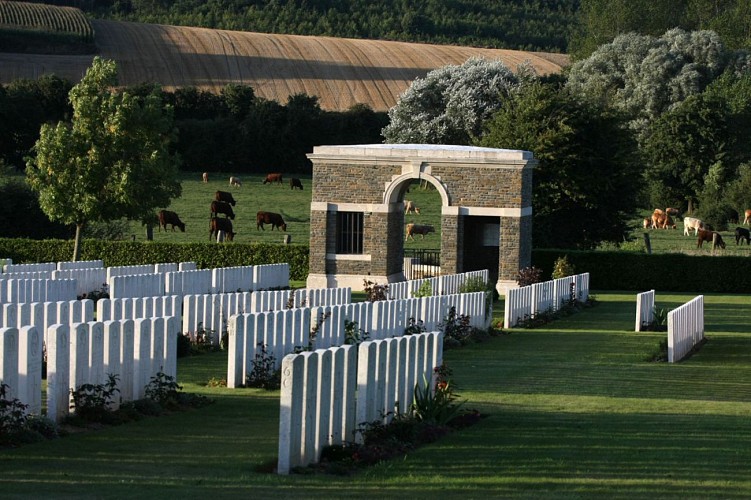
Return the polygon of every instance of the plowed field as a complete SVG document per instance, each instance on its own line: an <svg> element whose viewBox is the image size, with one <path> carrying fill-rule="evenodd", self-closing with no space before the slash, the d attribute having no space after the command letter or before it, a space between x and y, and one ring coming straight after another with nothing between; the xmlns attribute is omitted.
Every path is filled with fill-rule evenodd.
<svg viewBox="0 0 751 500"><path fill-rule="evenodd" d="M299 93L318 96L322 108L329 110L344 110L357 103L369 104L374 110L385 111L395 104L398 97L416 77L424 76L428 71L447 64L461 64L472 55L501 60L513 69L528 60L540 75L558 72L569 62L566 55L506 50L379 41L237 32L196 28L96 20L92 22L95 32L95 42L101 56L116 60L120 70L120 84L125 85L158 81L167 91L185 85L218 92L227 83L238 83L252 86L258 96L286 103L288 96ZM50 71L75 81L82 76L91 60L92 56L55 56L0 53L0 83L6 83L17 78L36 78Z"/></svg>

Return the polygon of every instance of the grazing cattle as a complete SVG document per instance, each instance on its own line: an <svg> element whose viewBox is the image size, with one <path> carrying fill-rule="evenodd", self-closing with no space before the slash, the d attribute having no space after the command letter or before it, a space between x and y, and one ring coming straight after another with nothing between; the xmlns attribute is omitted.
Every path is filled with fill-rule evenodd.
<svg viewBox="0 0 751 500"><path fill-rule="evenodd" d="M651 228L651 223L652 225L651 219L647 218L644 218L643 221L643 228L646 229Z"/></svg>
<svg viewBox="0 0 751 500"><path fill-rule="evenodd" d="M271 173L267 174L263 182L263 184L271 183L275 183L282 184L283 182L283 175L280 173Z"/></svg>
<svg viewBox="0 0 751 500"><path fill-rule="evenodd" d="M751 233L748 229L740 227L735 228L735 238L737 246L740 243L742 246L744 239L747 245L751 245Z"/></svg>
<svg viewBox="0 0 751 500"><path fill-rule="evenodd" d="M242 184L240 178L232 176L229 179L229 183L230 187L241 187Z"/></svg>
<svg viewBox="0 0 751 500"><path fill-rule="evenodd" d="M207 172L203 172L202 177L202 181L203 183L207 183L209 182L208 178L208 174Z"/></svg>
<svg viewBox="0 0 751 500"><path fill-rule="evenodd" d="M405 214L412 213L414 213L418 215L420 214L420 208L419 208L415 205L413 201L409 200L405 200Z"/></svg>
<svg viewBox="0 0 751 500"><path fill-rule="evenodd" d="M722 249L727 248L719 232L714 231L710 231L703 229L699 229L698 233L697 248L701 248L704 241L709 242L711 241L713 250L718 246Z"/></svg>
<svg viewBox="0 0 751 500"><path fill-rule="evenodd" d="M670 228L674 229L677 227L671 217L660 210L660 213L657 213L657 209L652 215L651 220L651 227L656 229L657 228L667 229Z"/></svg>
<svg viewBox="0 0 751 500"><path fill-rule="evenodd" d="M421 235L424 240L425 235L435 231L434 227L430 225L419 225L411 223L406 225L406 235L405 240L410 239L414 240L413 234L417 234Z"/></svg>
<svg viewBox="0 0 751 500"><path fill-rule="evenodd" d="M220 218L212 217L210 220L210 241L217 237L218 237L219 231L223 231L225 235L225 239L231 242L236 234L233 230L232 221L226 218Z"/></svg>
<svg viewBox="0 0 751 500"><path fill-rule="evenodd" d="M219 213L223 214L227 217L234 220L235 216L232 208L230 204L225 202L219 201L212 201L210 206L211 212L211 217L216 217Z"/></svg>
<svg viewBox="0 0 751 500"><path fill-rule="evenodd" d="M697 237L699 229L705 229L703 221L697 218L689 217L685 217L683 221L684 225L684 236L690 236L690 230L693 229L695 234L693 235Z"/></svg>
<svg viewBox="0 0 751 500"><path fill-rule="evenodd" d="M180 220L178 215L172 211L162 210L158 212L159 228L160 232L163 226L165 231L167 230L167 224L171 224L173 233L175 230L175 226L179 227L182 232L185 232L185 224Z"/></svg>
<svg viewBox="0 0 751 500"><path fill-rule="evenodd" d="M234 206L236 205L236 201L233 197L231 193L223 191L216 191L215 196L215 200L218 201L229 203L230 205Z"/></svg>
<svg viewBox="0 0 751 500"><path fill-rule="evenodd" d="M272 224L272 230L277 227L286 232L286 227L288 226L284 222L280 214L270 212L259 211L257 214L257 229L265 230L264 228L264 224Z"/></svg>
<svg viewBox="0 0 751 500"><path fill-rule="evenodd" d="M746 209L744 214L745 216L743 224L745 225L749 225L751 222L751 209Z"/></svg>
<svg viewBox="0 0 751 500"><path fill-rule="evenodd" d="M678 216L680 212L679 211L678 209L669 207L665 209L665 213L668 215L674 216Z"/></svg>
<svg viewBox="0 0 751 500"><path fill-rule="evenodd" d="M303 186L299 178L290 178L289 183L291 189L300 188L298 189L303 190Z"/></svg>

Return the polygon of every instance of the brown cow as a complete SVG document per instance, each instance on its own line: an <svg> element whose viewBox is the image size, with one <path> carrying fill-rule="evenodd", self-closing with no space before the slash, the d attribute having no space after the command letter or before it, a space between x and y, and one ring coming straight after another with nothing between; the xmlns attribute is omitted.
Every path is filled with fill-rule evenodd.
<svg viewBox="0 0 751 500"><path fill-rule="evenodd" d="M277 183L281 185L283 182L283 175L280 173L269 173L270 174L267 174L265 180L264 178L263 184L272 183Z"/></svg>
<svg viewBox="0 0 751 500"><path fill-rule="evenodd" d="M215 217L210 219L210 241L214 240L215 236L218 237L219 231L223 231L225 235L226 241L232 241L236 234L233 230L232 223L230 219L224 218L219 218Z"/></svg>
<svg viewBox="0 0 751 500"><path fill-rule="evenodd" d="M300 188L298 189L303 190L303 186L299 178L290 178L289 183L291 189L293 190L296 188Z"/></svg>
<svg viewBox="0 0 751 500"><path fill-rule="evenodd" d="M701 248L704 241L712 242L712 247L713 251L718 245L722 249L727 248L719 232L706 230L704 229L699 229L698 232L697 248Z"/></svg>
<svg viewBox="0 0 751 500"><path fill-rule="evenodd" d="M430 225L420 225L409 223L406 227L406 235L405 240L410 239L414 240L413 234L418 234L422 235L423 240L426 234L430 233L435 231L434 227Z"/></svg>
<svg viewBox="0 0 751 500"><path fill-rule="evenodd" d="M751 209L746 209L744 213L745 216L743 224L745 225L749 225L751 222Z"/></svg>
<svg viewBox="0 0 751 500"><path fill-rule="evenodd" d="M286 227L288 226L284 222L280 214L270 212L259 211L257 214L257 229L265 230L264 228L264 224L272 224L272 230L277 227L286 232Z"/></svg>
<svg viewBox="0 0 751 500"><path fill-rule="evenodd" d="M212 201L210 207L211 213L211 217L216 217L220 212L234 221L235 215L230 204L225 202L219 201Z"/></svg>
<svg viewBox="0 0 751 500"><path fill-rule="evenodd" d="M167 224L171 224L173 233L175 230L175 226L179 227L182 232L185 232L185 224L180 220L178 215L172 211L162 210L158 212L159 226L159 230L160 232L163 226L165 231L167 230Z"/></svg>
<svg viewBox="0 0 751 500"><path fill-rule="evenodd" d="M216 191L215 195L215 199L216 201L220 201L228 203L233 206L237 205L236 204L236 201L233 197L231 193L223 191Z"/></svg>

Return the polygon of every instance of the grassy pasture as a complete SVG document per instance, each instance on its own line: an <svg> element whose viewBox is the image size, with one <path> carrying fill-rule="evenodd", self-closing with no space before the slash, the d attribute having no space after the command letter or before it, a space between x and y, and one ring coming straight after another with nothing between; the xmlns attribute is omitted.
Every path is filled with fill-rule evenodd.
<svg viewBox="0 0 751 500"><path fill-rule="evenodd" d="M236 216L232 226L237 235L235 241L246 243L282 243L284 233L272 229L267 225L263 231L256 228L256 213L261 210L280 213L287 224L287 231L293 244L308 244L310 235L310 208L312 184L310 176L300 176L304 189L290 190L286 173L282 185L262 184L265 175L241 175L242 187L229 187L230 173L209 173L209 183L203 184L200 172L181 174L182 196L174 200L168 209L177 212L182 221L186 223L186 232L158 231L155 227L154 240L168 242L209 242L209 228L210 204L217 190L230 191L237 202L234 211ZM421 210L421 215L405 214L405 223L432 224L436 230L436 234L429 234L424 239L420 236L405 243L405 248L440 248L440 226L441 206L440 195L433 189L421 189L415 183L405 197L414 201ZM145 229L137 222L130 225L131 232L139 240L145 239Z"/></svg>
<svg viewBox="0 0 751 500"><path fill-rule="evenodd" d="M644 248L644 233L648 233L651 244L652 252L660 254L667 253L681 253L689 255L713 255L711 243L704 242L702 248L697 248L697 239L694 235L693 229L689 232L690 236L685 236L682 216L676 220L676 229L642 229L642 218L633 221L631 236L640 248ZM732 224L728 223L728 230L719 231L726 245L726 250L717 249L713 254L718 255L728 255L747 256L751 255L751 248L747 245L736 245L734 233L735 228L743 224ZM643 217L648 217L651 213L644 212Z"/></svg>
<svg viewBox="0 0 751 500"><path fill-rule="evenodd" d="M751 487L751 296L710 295L706 297L707 344L693 357L679 364L645 362L664 334L634 332L634 294L596 293L600 305L536 330L521 330L461 349L444 352L462 398L487 416L482 422L425 447L351 476L291 475L283 478L258 469L276 460L280 393L249 389L210 388L205 385L211 377L224 378L227 358L224 352L178 360L178 375L186 390L215 397L216 404L195 411L156 418L0 452L3 497L192 498L252 497L264 498L749 498ZM658 305L671 307L692 298L689 294L657 296ZM502 303L495 304L495 317L502 316Z"/></svg>

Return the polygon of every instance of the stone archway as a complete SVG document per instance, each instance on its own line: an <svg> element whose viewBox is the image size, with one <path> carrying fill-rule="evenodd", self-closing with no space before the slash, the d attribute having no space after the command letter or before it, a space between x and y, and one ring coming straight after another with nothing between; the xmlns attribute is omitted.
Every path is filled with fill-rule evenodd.
<svg viewBox="0 0 751 500"><path fill-rule="evenodd" d="M497 276L497 289L502 293L510 286L514 286L518 270L531 264L532 169L536 163L531 152L464 146L374 144L351 146L318 146L308 156L313 164L313 184L310 231L310 270L307 287L349 286L361 290L365 279L381 283L402 281L404 207L402 201L405 188L413 179L424 180L434 185L441 198L441 273L448 274L470 270L473 259L466 258L467 245L497 247L497 268L490 271Z"/></svg>

